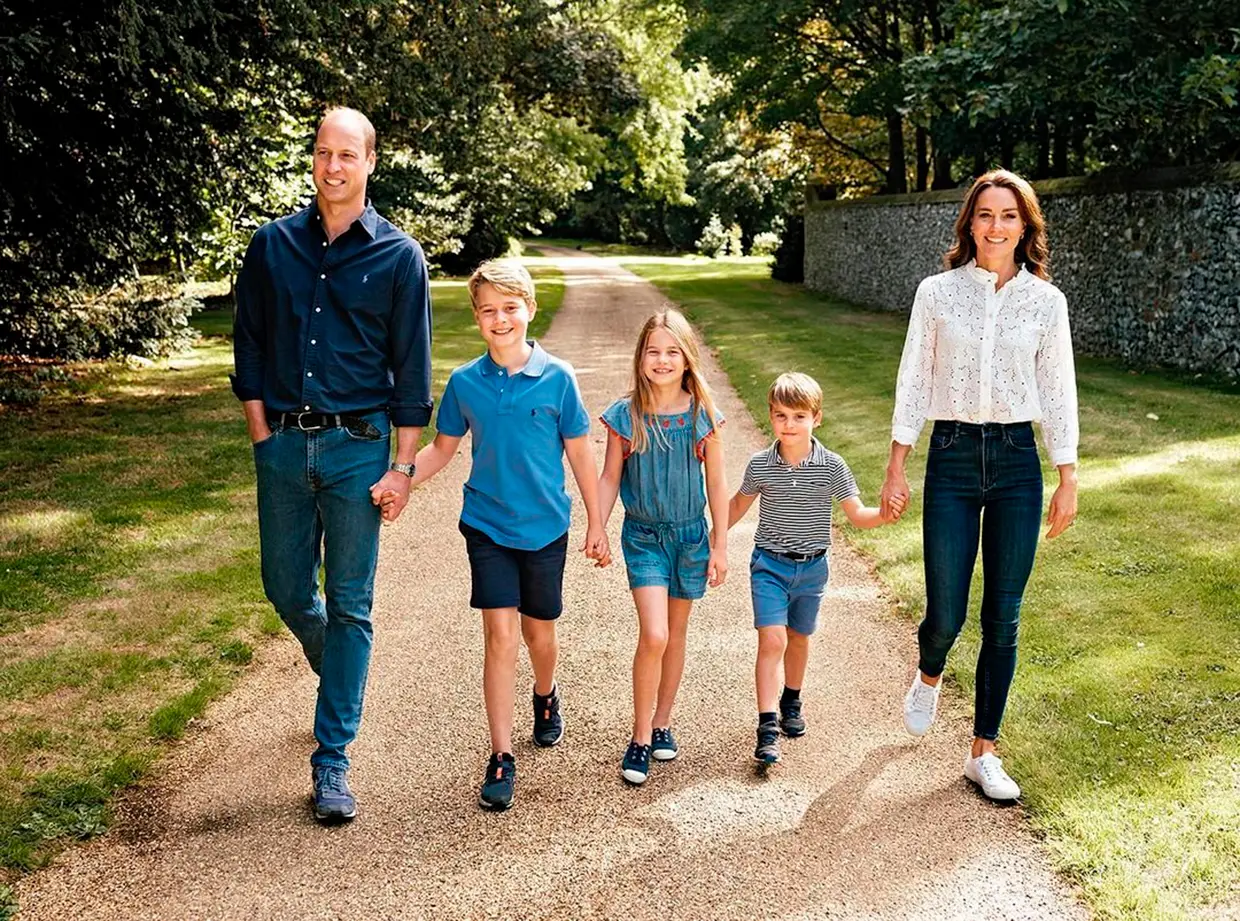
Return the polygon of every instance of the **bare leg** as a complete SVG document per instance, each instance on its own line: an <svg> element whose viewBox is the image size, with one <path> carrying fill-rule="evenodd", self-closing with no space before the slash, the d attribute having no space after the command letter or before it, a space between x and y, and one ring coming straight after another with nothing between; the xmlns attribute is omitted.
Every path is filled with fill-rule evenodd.
<svg viewBox="0 0 1240 921"><path fill-rule="evenodd" d="M671 713L684 671L687 628L693 602L687 599L668 598L668 641L662 660L662 671L658 688L657 702L653 722L653 726L666 728L671 726Z"/></svg>
<svg viewBox="0 0 1240 921"><path fill-rule="evenodd" d="M514 608L484 609L482 613L485 645L483 685L484 698L493 753L510 752L513 722L515 672L519 645L518 632L518 611Z"/></svg>
<svg viewBox="0 0 1240 921"><path fill-rule="evenodd" d="M535 693L545 696L550 694L554 688L554 682L559 650L555 621L540 620L522 615L520 619L524 642L528 649L535 680Z"/></svg>
<svg viewBox="0 0 1240 921"><path fill-rule="evenodd" d="M656 694L660 684L663 656L668 647L669 617L669 601L666 587L647 586L634 589L633 594L639 620L639 640L633 663L633 684L634 716L633 739L641 744L649 745L652 737L652 718Z"/></svg>
<svg viewBox="0 0 1240 921"><path fill-rule="evenodd" d="M810 644L810 637L790 628L787 631L787 647L784 657L785 686L797 689L803 688L808 663Z"/></svg>
<svg viewBox="0 0 1240 921"><path fill-rule="evenodd" d="M758 709L759 713L776 711L780 692L780 668L787 646L787 628L783 626L766 626L758 628L758 649L755 673Z"/></svg>

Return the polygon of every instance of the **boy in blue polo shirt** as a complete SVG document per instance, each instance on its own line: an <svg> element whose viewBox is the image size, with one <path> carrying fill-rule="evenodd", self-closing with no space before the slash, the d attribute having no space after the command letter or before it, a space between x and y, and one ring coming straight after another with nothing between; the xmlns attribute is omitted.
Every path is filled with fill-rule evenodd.
<svg viewBox="0 0 1240 921"><path fill-rule="evenodd" d="M482 609L484 637L484 694L492 751L480 797L483 808L502 810L512 805L516 766L512 751L515 670L521 636L528 647L534 676L534 743L540 746L557 745L564 733L555 674L558 652L555 623L562 610L562 584L570 519L570 500L565 488L562 456L566 454L588 515L585 555L603 567L611 561L597 501L597 469L588 437L590 422L571 366L525 338L536 308L533 280L516 260L494 260L482 264L468 281L476 321L489 349L484 355L454 370L440 402L436 438L416 454L413 487L431 478L454 457L462 436L472 431L472 462L459 527L466 540L472 580L471 607ZM400 496L385 493L381 500L385 519L399 513Z"/></svg>

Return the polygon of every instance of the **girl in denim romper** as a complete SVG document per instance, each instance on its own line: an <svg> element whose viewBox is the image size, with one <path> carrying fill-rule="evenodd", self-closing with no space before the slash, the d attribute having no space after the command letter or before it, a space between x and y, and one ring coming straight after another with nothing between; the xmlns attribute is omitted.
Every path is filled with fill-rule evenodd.
<svg viewBox="0 0 1240 921"><path fill-rule="evenodd" d="M639 637L633 665L634 721L632 737L622 761L621 774L629 783L642 784L648 775L650 759L670 762L679 752L671 731L671 710L684 668L687 620L694 600L704 596L707 585L720 586L726 577L727 490L723 454L717 431L723 423L701 371L698 345L692 329L681 313L670 309L651 316L642 329L634 355L634 385L630 393L607 408L601 418L609 433L599 498L603 518L608 519L618 494L625 508L622 546L639 621ZM712 537L703 512L709 503L712 520L726 523Z"/></svg>

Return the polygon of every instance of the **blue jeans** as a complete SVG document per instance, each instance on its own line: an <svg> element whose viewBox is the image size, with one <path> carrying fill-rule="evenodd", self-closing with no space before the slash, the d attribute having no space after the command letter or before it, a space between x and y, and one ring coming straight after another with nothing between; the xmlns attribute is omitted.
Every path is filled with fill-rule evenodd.
<svg viewBox="0 0 1240 921"><path fill-rule="evenodd" d="M345 748L355 739L360 721L372 641L371 609L379 540L380 512L372 503L369 488L385 473L389 460L390 424L385 411L363 417L382 433L378 438L362 438L341 427L307 433L290 426L275 430L269 438L254 445L263 586L268 599L301 644L309 664L320 677L314 729L318 745L311 764L349 767ZM325 569L325 599L319 592L319 566Z"/></svg>
<svg viewBox="0 0 1240 921"><path fill-rule="evenodd" d="M940 420L934 424L926 468L923 536L927 607L918 631L921 672L930 677L940 675L966 617L970 586L980 539L983 565L983 595L980 615L982 640L977 664L974 730L975 737L996 740L1016 665L1017 639L1022 597L1031 572L1039 536L1043 490L1042 472L1031 423L971 424Z"/></svg>
<svg viewBox="0 0 1240 921"><path fill-rule="evenodd" d="M705 596L710 555L709 532L704 516L678 522L653 522L626 515L623 525L621 545L626 564L630 590L650 586L667 586L669 598L697 600Z"/></svg>

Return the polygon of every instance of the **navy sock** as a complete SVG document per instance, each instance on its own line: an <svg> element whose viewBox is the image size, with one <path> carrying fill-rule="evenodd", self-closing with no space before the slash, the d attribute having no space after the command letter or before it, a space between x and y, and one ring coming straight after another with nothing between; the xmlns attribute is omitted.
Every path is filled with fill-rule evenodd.
<svg viewBox="0 0 1240 921"><path fill-rule="evenodd" d="M768 712L759 712L759 725L766 723L773 723L777 722L777 714L773 711Z"/></svg>
<svg viewBox="0 0 1240 921"><path fill-rule="evenodd" d="M781 696L780 705L783 706L787 705L790 701L796 701L800 699L800 688L795 689L785 686Z"/></svg>

